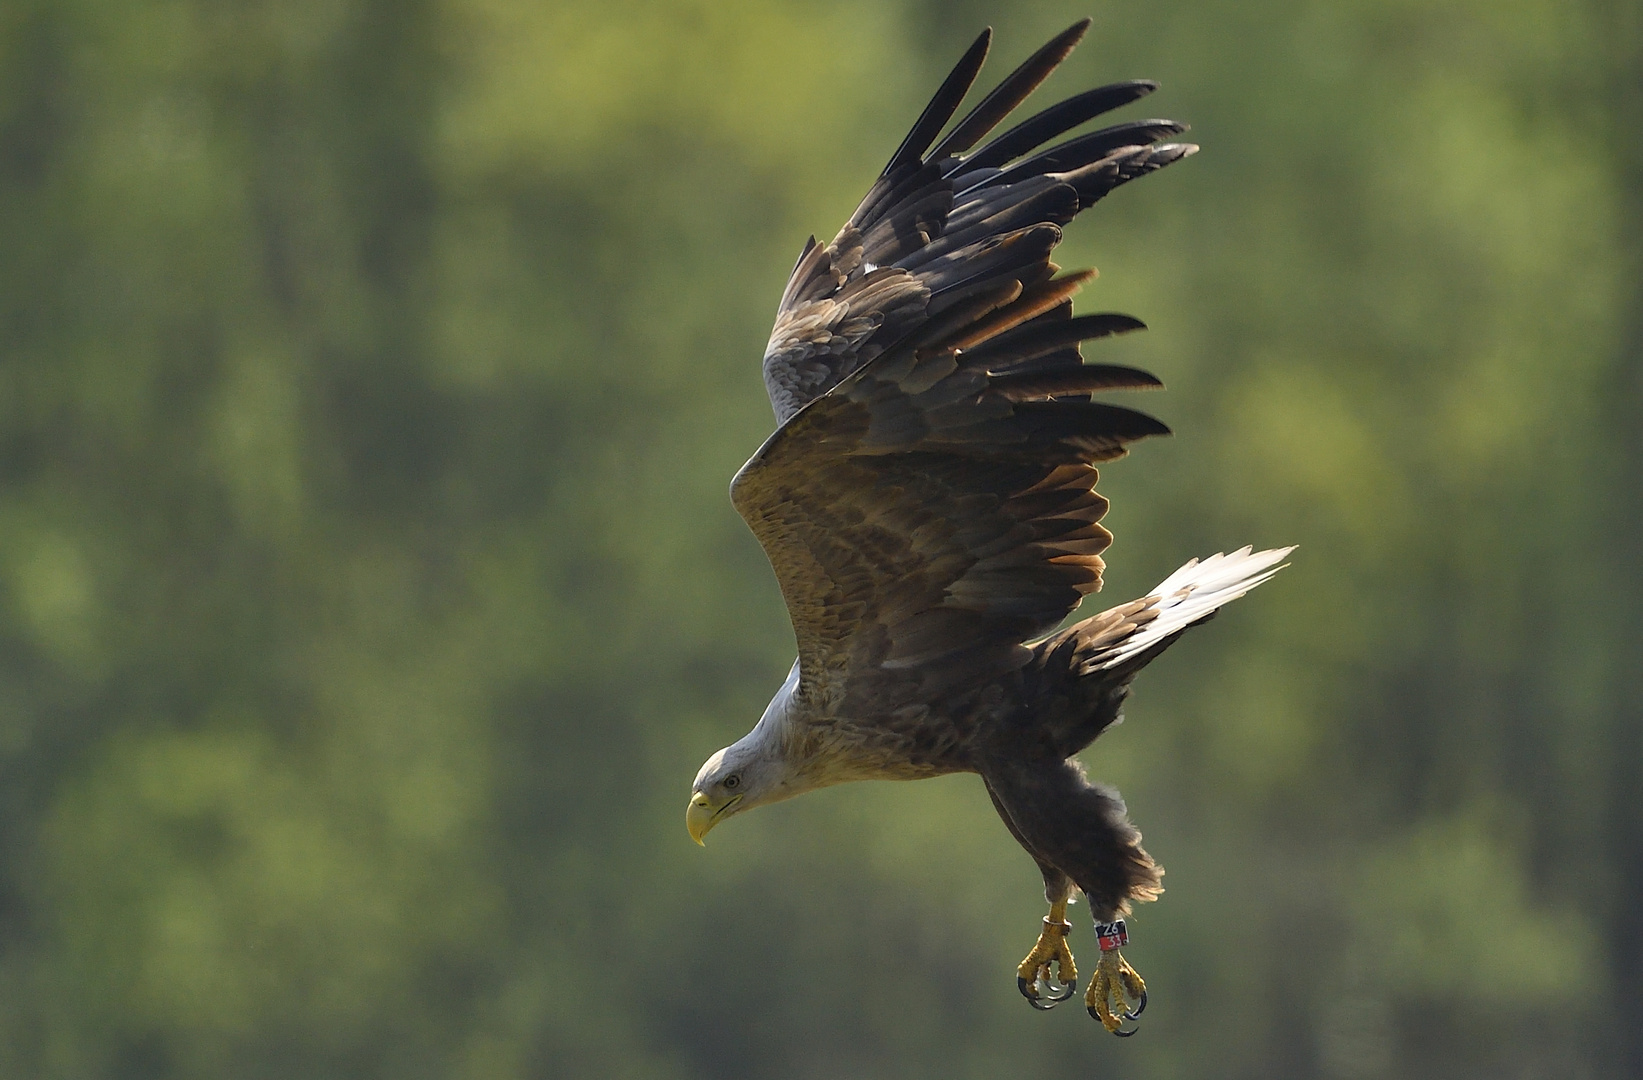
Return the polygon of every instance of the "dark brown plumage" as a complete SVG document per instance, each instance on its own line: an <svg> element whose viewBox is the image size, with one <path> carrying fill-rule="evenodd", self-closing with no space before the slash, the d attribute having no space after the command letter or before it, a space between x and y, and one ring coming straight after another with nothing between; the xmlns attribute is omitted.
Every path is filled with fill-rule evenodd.
<svg viewBox="0 0 1643 1080"><path fill-rule="evenodd" d="M991 35L983 32L943 85L834 241L806 244L783 295L762 369L780 427L732 481L732 499L768 554L793 621L799 655L792 674L753 733L710 759L696 780L689 821L698 840L720 817L824 785L867 778L907 779L963 771L979 773L1008 828L1040 866L1052 906L1079 887L1103 923L1158 894L1161 871L1143 849L1116 793L1087 781L1073 756L1117 720L1132 677L1190 626L1273 574L1286 551L1236 553L1186 565L1151 596L1112 609L1046 638L1101 581L1109 542L1095 465L1125 455L1128 444L1169 430L1150 415L1090 399L1093 392L1159 387L1152 375L1126 367L1083 364L1080 342L1143 328L1129 315L1072 316L1071 296L1093 273L1061 274L1049 258L1067 222L1119 185L1188 156L1196 147L1159 141L1186 129L1165 119L1118 124L1041 151L1041 143L1156 88L1142 81L1091 90L1044 111L963 157L1055 68L1087 29L1086 20L1049 42L937 141L980 69Z"/></svg>

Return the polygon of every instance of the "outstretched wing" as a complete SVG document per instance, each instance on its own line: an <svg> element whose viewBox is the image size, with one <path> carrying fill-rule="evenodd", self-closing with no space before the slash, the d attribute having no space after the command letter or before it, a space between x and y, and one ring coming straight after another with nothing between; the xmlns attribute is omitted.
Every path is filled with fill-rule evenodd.
<svg viewBox="0 0 1643 1080"><path fill-rule="evenodd" d="M1153 83L1133 82L1092 90L1054 106L961 158L1059 63L1089 25L1074 25L1027 61L926 154L977 73L990 36L983 33L948 79L834 243L807 247L789 284L764 369L781 427L732 481L733 502L760 540L776 572L799 640L801 696L847 716L852 693L879 715L898 708L919 709L942 693L977 686L1027 662L1026 640L1049 631L1100 582L1110 535L1099 523L1108 505L1094 490L1097 463L1123 455L1127 442L1169 430L1148 415L1090 400L1096 390L1158 387L1156 378L1131 368L1083 364L1078 343L1143 325L1122 314L1072 317L1070 296L1093 272L1059 276L1049 257L1065 222L1119 184L1178 159L1195 148L1153 142L1184 127L1164 120L1108 128L1035 154L1037 146L1101 112L1151 92Z"/></svg>
<svg viewBox="0 0 1643 1080"><path fill-rule="evenodd" d="M1155 91L1155 83L1138 79L1096 88L1058 103L966 154L1022 102L1072 50L1090 25L1086 19L1051 40L994 89L931 150L931 146L974 82L987 52L992 31L983 32L942 85L852 217L829 245L810 238L785 289L763 363L764 379L779 423L923 324L949 315L968 298L965 289L988 273L987 257L1008 260L1010 254L995 251L1000 239L1036 225L1060 225L1122 183L1192 153L1195 146L1158 142L1187 129L1171 120L1140 120L1103 128L1040 151L1038 147L1097 116ZM993 281L1023 266L991 266ZM1079 363L1075 348L1057 358L1059 363Z"/></svg>

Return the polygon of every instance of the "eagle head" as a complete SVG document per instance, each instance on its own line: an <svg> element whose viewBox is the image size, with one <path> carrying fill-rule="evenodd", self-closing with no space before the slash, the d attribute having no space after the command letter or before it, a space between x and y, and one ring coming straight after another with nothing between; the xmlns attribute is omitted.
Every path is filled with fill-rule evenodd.
<svg viewBox="0 0 1643 1080"><path fill-rule="evenodd" d="M799 678L799 664L795 661L780 691L775 695L757 725L743 738L708 757L695 778L686 817L687 830L699 845L717 822L753 807L790 798L818 785L803 766L805 754L795 752L792 739L788 737L794 708L794 697Z"/></svg>
<svg viewBox="0 0 1643 1080"><path fill-rule="evenodd" d="M750 808L780 798L784 770L779 762L756 745L748 745L748 739L715 752L703 765L693 784L686 815L687 830L698 844L703 844L706 834L723 819Z"/></svg>

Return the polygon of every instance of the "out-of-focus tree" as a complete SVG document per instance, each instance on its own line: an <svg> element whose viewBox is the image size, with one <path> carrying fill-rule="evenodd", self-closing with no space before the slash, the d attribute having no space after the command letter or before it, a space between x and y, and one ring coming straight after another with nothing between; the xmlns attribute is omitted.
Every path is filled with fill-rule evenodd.
<svg viewBox="0 0 1643 1080"><path fill-rule="evenodd" d="M1626 279L1617 314L1623 334L1605 389L1604 429L1611 441L1605 468L1598 473L1610 493L1602 523L1611 545L1608 568L1615 662L1609 676L1609 769L1595 773L1607 794L1604 817L1598 823L1598 849L1592 861L1608 885L1599 906L1606 924L1605 947L1611 973L1611 1019L1607 1041L1615 1076L1643 1076L1643 1027L1635 1023L1643 993L1643 856L1643 702L1643 685L1631 661L1643 654L1643 605L1640 601L1638 567L1643 564L1643 400L1643 234L1643 14L1632 4L1607 2L1593 5L1605 48L1599 53L1608 126L1599 143L1605 147L1623 197L1617 217L1617 242L1626 259Z"/></svg>
<svg viewBox="0 0 1643 1080"><path fill-rule="evenodd" d="M1108 9L1049 93L1140 75L1165 83L1145 111L1192 120L1205 154L1117 195L1072 228L1059 262L1103 269L1081 306L1142 315L1155 329L1099 351L1161 373L1174 390L1147 403L1181 433L1109 468L1112 598L1138 594L1184 558L1243 543L1301 542L1293 569L1161 660L1089 764L1123 789L1169 875L1164 901L1137 914L1133 955L1155 991L1143 1038L1117 1044L1080 1016L1027 1011L1009 977L1039 917L1035 874L967 778L819 792L689 845L678 817L697 763L753 721L792 656L780 599L723 486L772 424L756 366L783 278L804 236L842 222L950 60L984 22L996 22L999 71L1086 11L1074 4L624 0L596 6L498 0L150 5L18 0L0 13L0 1072L45 1077L993 1077L1028 1069L1111 1076L1632 1076L1640 1066L1643 711L1627 661L1640 647L1637 249L1643 238L1638 16L1624 6L1463 0L1165 2Z"/></svg>

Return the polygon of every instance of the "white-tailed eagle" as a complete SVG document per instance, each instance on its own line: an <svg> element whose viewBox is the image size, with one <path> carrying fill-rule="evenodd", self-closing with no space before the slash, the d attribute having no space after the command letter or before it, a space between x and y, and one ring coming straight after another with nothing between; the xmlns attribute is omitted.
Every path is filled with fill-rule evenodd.
<svg viewBox="0 0 1643 1080"><path fill-rule="evenodd" d="M1075 887L1089 898L1102 956L1085 998L1090 1012L1115 1034L1145 1006L1145 985L1120 954L1129 904L1158 896L1161 876L1115 790L1089 782L1074 756L1117 720L1132 678L1185 631L1273 575L1290 549L1233 552L1187 563L1146 596L1053 632L1102 579L1107 501L1095 492L1098 463L1124 456L1128 442L1169 432L1158 419L1091 398L1099 392L1159 387L1155 377L1133 368L1083 363L1080 342L1142 328L1140 321L1117 313L1073 316L1071 296L1094 272L1061 273L1049 257L1069 221L1118 186L1186 157L1197 148L1170 140L1186 127L1157 118L1115 124L1040 149L1054 138L1157 89L1148 81L1119 82L1073 96L982 142L1066 56L1089 27L1087 19L1048 42L938 139L979 72L991 38L984 31L946 79L849 221L829 244L807 243L783 295L762 368L779 427L735 477L730 494L773 565L796 633L798 660L752 732L708 758L694 782L686 823L696 841L731 815L837 782L979 773L1004 824L1040 867L1050 908L1039 940L1017 971L1021 992L1040 1009L1068 998L1077 986L1065 915Z"/></svg>

